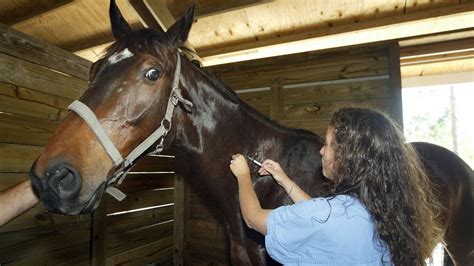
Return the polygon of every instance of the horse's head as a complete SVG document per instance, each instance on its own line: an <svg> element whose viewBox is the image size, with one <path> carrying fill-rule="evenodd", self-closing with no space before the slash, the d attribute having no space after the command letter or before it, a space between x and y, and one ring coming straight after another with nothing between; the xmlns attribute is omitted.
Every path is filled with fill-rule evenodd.
<svg viewBox="0 0 474 266"><path fill-rule="evenodd" d="M106 55L91 66L89 86L83 95L69 107L71 111L54 132L44 150L32 166L30 173L33 185L45 207L52 211L67 214L89 213L96 208L104 191L115 191L109 187L115 182L120 181L135 159L151 148L153 143L160 143L160 148L171 144L174 119L184 109L188 108L192 105L182 97L179 89L180 61L179 48L185 43L193 21L194 7L189 8L186 15L175 23L166 33L148 29L132 31L116 6L111 0L110 15L115 42L108 50Z"/></svg>

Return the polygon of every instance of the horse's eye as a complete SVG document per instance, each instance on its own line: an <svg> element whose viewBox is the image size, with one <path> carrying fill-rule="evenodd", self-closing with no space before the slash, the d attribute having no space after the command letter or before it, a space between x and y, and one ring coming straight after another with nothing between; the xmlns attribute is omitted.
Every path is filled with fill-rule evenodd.
<svg viewBox="0 0 474 266"><path fill-rule="evenodd" d="M153 69L150 69L146 72L145 77L150 80L152 81L156 81L158 79L159 75L159 71L157 69L151 68Z"/></svg>

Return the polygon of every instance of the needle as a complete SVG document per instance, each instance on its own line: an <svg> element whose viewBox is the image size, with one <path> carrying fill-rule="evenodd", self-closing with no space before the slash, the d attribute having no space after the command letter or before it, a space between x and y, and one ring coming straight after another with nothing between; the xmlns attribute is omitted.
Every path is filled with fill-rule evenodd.
<svg viewBox="0 0 474 266"><path fill-rule="evenodd" d="M248 159L255 164L261 167L262 165L263 164L258 161L248 156L247 157Z"/></svg>

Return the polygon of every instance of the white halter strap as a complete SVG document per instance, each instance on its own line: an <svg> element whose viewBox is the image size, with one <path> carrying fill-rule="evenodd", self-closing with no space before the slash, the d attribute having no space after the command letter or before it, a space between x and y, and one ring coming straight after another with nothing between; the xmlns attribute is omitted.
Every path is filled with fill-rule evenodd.
<svg viewBox="0 0 474 266"><path fill-rule="evenodd" d="M188 110L194 105L191 102L183 98L178 88L179 84L179 78L181 70L181 61L179 53L177 55L177 64L172 85L171 93L168 102L165 115L157 129L148 137L134 149L130 152L128 156L124 159L103 128L96 116L87 105L77 100L73 102L69 105L68 109L75 112L88 124L107 153L112 161L116 169L115 173L107 183L106 192L115 198L120 201L124 199L126 195L118 189L112 186L116 183L120 185L136 160L155 143L159 140L159 142L154 150L149 154L159 154L163 149L164 140L171 127L172 116L175 108L179 102L183 103Z"/></svg>

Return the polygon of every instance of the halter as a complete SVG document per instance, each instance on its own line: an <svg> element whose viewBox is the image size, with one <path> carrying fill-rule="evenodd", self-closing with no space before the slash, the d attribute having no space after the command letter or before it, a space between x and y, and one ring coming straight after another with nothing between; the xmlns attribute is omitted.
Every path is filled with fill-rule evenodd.
<svg viewBox="0 0 474 266"><path fill-rule="evenodd" d="M191 102L183 98L178 88L181 69L181 63L180 54L177 52L177 61L171 93L169 97L165 115L161 122L159 127L141 143L134 149L130 152L128 156L124 159L107 134L101 125L100 122L90 108L80 101L76 100L69 105L68 109L75 112L88 124L107 153L115 166L115 172L111 179L107 182L107 187L105 191L119 201L124 199L126 195L118 189L114 187L115 184L120 185L134 164L136 159L142 155L146 151L155 143L159 140L158 144L150 154L159 154L163 149L164 140L171 127L172 116L175 108L179 102L183 103L186 109L190 109L193 105Z"/></svg>

